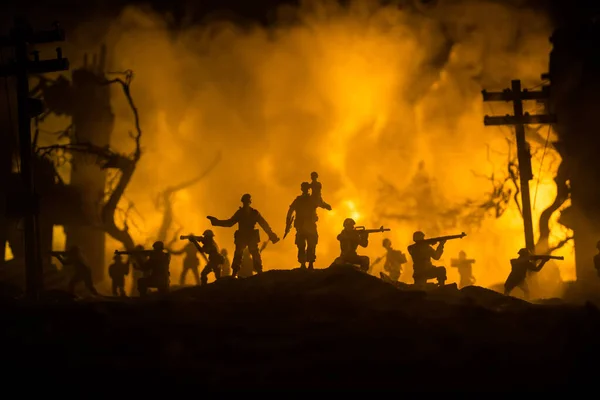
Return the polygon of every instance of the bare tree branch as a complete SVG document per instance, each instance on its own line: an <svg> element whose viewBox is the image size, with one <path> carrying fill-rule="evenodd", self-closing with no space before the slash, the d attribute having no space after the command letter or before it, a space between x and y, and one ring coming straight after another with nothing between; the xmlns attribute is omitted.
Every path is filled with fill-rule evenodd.
<svg viewBox="0 0 600 400"><path fill-rule="evenodd" d="M550 254L557 250L562 248L563 247L568 243L574 239L573 236L569 236L564 239L558 242L555 246L548 248L548 249L545 253L549 255Z"/></svg>

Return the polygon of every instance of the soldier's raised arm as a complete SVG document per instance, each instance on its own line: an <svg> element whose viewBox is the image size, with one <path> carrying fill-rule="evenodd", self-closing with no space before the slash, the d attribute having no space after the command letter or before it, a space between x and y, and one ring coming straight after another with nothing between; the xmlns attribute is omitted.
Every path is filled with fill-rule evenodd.
<svg viewBox="0 0 600 400"><path fill-rule="evenodd" d="M207 217L211 222L212 226L225 227L233 227L239 220L240 211L238 209L230 219L224 220L220 220L215 217L211 216L207 216Z"/></svg>
<svg viewBox="0 0 600 400"><path fill-rule="evenodd" d="M261 214L257 210L257 222L262 229L266 232L268 236L270 241L274 244L278 242L280 240L278 236L274 233L270 226Z"/></svg>
<svg viewBox="0 0 600 400"><path fill-rule="evenodd" d="M543 259L538 265L532 268L529 269L534 272L539 272L549 260L545 259Z"/></svg>
<svg viewBox="0 0 600 400"><path fill-rule="evenodd" d="M436 261L440 259L443 254L445 242L440 242L435 250L434 251L433 247L429 246L430 252L430 257Z"/></svg>
<svg viewBox="0 0 600 400"><path fill-rule="evenodd" d="M297 205L297 199L296 199L290 204L286 217L286 224L291 220L292 216L296 211Z"/></svg>

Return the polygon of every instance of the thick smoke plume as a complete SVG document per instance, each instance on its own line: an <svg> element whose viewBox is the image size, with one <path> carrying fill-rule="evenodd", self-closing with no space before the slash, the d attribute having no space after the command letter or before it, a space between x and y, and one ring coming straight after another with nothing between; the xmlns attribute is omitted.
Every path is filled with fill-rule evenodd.
<svg viewBox="0 0 600 400"><path fill-rule="evenodd" d="M474 175L505 172L508 148L506 138L514 138L509 128L484 128L483 114L507 114L511 109L482 103L481 89L500 90L510 86L510 79L521 79L525 88L539 84L548 64L550 24L536 12L496 2L474 1L439 2L436 6L419 10L358 1L345 8L333 2L305 2L300 8L282 10L278 26L268 30L258 26L240 26L222 19L174 33L168 29L165 17L139 8L127 8L111 25L105 40L109 49L111 70L133 69L135 76L132 91L142 118L144 154L127 194L145 220L136 234L139 241L151 244L162 219L153 202L163 188L194 177L221 151L224 160L207 179L175 196L175 218L183 230L198 233L210 227L206 215L228 218L237 210L242 193L251 193L255 204L279 235L283 235L285 211L313 170L319 172L324 188L324 198L335 207L333 212L320 211L318 267L328 266L338 252L336 237L344 218L353 215L361 226L383 222L393 229L389 236L396 247L405 250L414 230L425 228L406 222L375 220L381 176L399 187L406 187L421 160L439 187L440 195L451 201L484 198L492 188L488 181ZM514 203L501 219L491 218L461 241L447 243L444 265L462 249L478 260L474 271L481 286L503 281L510 268L508 261L523 244L522 222ZM553 199L554 152L548 148L542 168L534 213L535 219ZM113 98L117 122L113 138L114 148L128 150L131 125L130 109L117 91ZM293 236L264 251L265 269L296 267ZM220 244L232 250L233 229L214 228ZM375 257L382 254L381 235L374 235L365 254ZM571 278L568 267L562 266L563 278ZM532 161L537 176L540 157ZM174 261L174 276L178 276L179 261ZM80 50L95 51L96 44Z"/></svg>

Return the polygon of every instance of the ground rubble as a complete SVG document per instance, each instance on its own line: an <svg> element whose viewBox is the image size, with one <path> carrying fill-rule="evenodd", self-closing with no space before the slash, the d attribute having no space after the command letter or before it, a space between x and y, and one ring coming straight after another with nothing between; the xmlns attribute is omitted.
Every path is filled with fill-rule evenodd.
<svg viewBox="0 0 600 400"><path fill-rule="evenodd" d="M15 374L34 365L47 378L53 375L92 376L92 370L101 370L105 374L151 374L162 379L217 388L335 388L404 389L422 391L467 390L562 389L591 384L593 371L588 368L600 355L600 314L594 305L536 304L513 298L476 286L459 289L454 285L416 290L410 286L393 285L350 268L337 267L318 271L276 270L244 279L223 279L204 287L184 287L163 296L154 295L144 299L76 299L56 291L46 294L48 302L33 304L5 296L0 302L0 353Z"/></svg>

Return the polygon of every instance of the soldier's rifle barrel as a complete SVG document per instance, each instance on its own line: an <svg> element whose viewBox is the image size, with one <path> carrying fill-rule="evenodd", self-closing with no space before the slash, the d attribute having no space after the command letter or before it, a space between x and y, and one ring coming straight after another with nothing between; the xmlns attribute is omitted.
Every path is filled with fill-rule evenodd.
<svg viewBox="0 0 600 400"><path fill-rule="evenodd" d="M530 259L537 260L564 260L564 257L562 256L541 255L532 255L531 254Z"/></svg>
<svg viewBox="0 0 600 400"><path fill-rule="evenodd" d="M380 228L372 229L367 229L363 226L358 226L354 228L361 233L368 233L366 234L374 233L378 233L391 231L391 229L389 228L384 228L382 225Z"/></svg>
<svg viewBox="0 0 600 400"><path fill-rule="evenodd" d="M180 240L187 240L194 239L197 241L201 241L204 239L203 236L191 235L181 235L180 238Z"/></svg>
<svg viewBox="0 0 600 400"><path fill-rule="evenodd" d="M456 235L451 235L438 237L423 239L424 240L419 240L416 242L433 243L431 244L436 243L443 241L453 240L457 239L461 239L467 236L465 232L460 233L462 234Z"/></svg>

